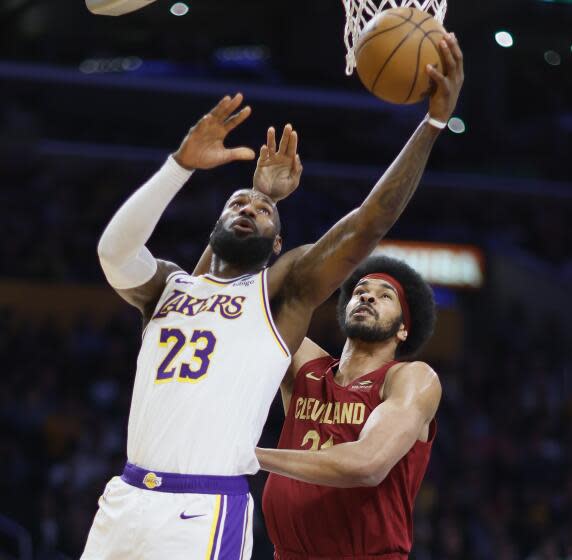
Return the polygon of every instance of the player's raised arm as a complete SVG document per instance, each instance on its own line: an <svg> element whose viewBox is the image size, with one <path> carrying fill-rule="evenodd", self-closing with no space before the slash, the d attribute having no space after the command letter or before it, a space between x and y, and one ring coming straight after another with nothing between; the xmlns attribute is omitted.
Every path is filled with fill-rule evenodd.
<svg viewBox="0 0 572 560"><path fill-rule="evenodd" d="M253 188L267 195L276 202L285 199L297 189L299 185L303 169L300 157L298 153L298 132L288 123L284 128L279 145L277 145L274 127L268 127L266 143L261 147L253 180Z"/></svg>
<svg viewBox="0 0 572 560"><path fill-rule="evenodd" d="M358 487L374 487L380 484L399 460L411 449L417 440L427 437L428 427L434 417L441 398L441 385L435 372L424 362L414 362L400 365L387 381L382 403L375 408L369 417L357 441L345 443L317 451L303 451L280 449L257 449L257 456L262 469L309 483L343 488Z"/></svg>
<svg viewBox="0 0 572 560"><path fill-rule="evenodd" d="M226 96L190 130L179 148L153 177L133 194L116 213L104 231L98 245L98 253L102 268L109 282L123 298L140 309L145 314L155 303L163 290L166 278L178 266L164 261L156 260L145 246L166 207L182 187L195 169L209 169L237 160L251 160L256 156L250 148L242 147L229 149L224 146L226 135L250 116L251 110L248 106L237 112L243 100L241 93L232 97Z"/></svg>
<svg viewBox="0 0 572 560"><path fill-rule="evenodd" d="M300 309L312 309L324 301L375 247L399 217L414 193L419 183L433 145L440 131L426 119L417 129L404 148L361 205L337 223L315 244L291 262L282 264L283 269L277 268L273 276L269 276L270 281L277 280L271 287L279 297L300 303ZM443 123L448 121L456 104L463 81L463 64L461 51L454 35L448 35L440 46L447 64L447 77L432 69L427 71L438 86L429 103L429 117ZM287 323L283 333L280 320L279 327L284 337L296 348L301 339L291 333ZM285 266L289 266L285 277Z"/></svg>
<svg viewBox="0 0 572 560"><path fill-rule="evenodd" d="M297 189L299 185L303 169L300 157L297 152L298 140L298 134L293 128L291 124L287 124L284 128L279 146L277 146L274 127L269 127L267 131L267 139L265 144L261 146L253 179L253 189L261 192L269 196L275 202L285 199ZM199 261L193 271L193 275L197 276L208 272L210 268L213 254L211 246L209 244L203 252Z"/></svg>

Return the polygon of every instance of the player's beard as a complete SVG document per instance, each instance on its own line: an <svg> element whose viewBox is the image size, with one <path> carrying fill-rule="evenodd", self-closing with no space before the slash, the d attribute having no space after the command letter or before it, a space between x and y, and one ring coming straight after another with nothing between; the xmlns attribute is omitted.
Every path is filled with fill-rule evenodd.
<svg viewBox="0 0 572 560"><path fill-rule="evenodd" d="M342 329L346 338L355 339L368 343L383 342L395 336L398 332L403 321L401 316L395 319L388 325L382 325L378 324L372 325L368 325L363 322L353 321L345 321Z"/></svg>
<svg viewBox="0 0 572 560"><path fill-rule="evenodd" d="M232 231L224 229L221 219L216 224L211 234L209 243L213 251L219 258L228 263L236 266L248 268L257 266L262 267L267 263L273 251L274 240L257 234L251 234L244 237L239 237Z"/></svg>

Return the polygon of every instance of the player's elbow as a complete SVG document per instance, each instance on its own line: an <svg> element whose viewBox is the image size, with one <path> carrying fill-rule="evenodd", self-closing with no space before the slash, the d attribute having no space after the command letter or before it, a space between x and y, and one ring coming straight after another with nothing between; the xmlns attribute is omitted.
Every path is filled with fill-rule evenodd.
<svg viewBox="0 0 572 560"><path fill-rule="evenodd" d="M377 461L367 460L357 465L355 471L355 477L359 486L366 487L378 487L386 477L389 471L384 465L380 465Z"/></svg>
<svg viewBox="0 0 572 560"><path fill-rule="evenodd" d="M126 259L117 249L117 245L112 237L104 232L97 245L97 252L100 263L103 269L121 266Z"/></svg>
<svg viewBox="0 0 572 560"><path fill-rule="evenodd" d="M360 485L366 487L376 487L380 485L386 477L389 471L379 470L373 470L364 474L362 477Z"/></svg>
<svg viewBox="0 0 572 560"><path fill-rule="evenodd" d="M106 240L105 236L102 236L99 241L97 247L97 252L99 259L101 263L113 261L114 256L113 251L112 244Z"/></svg>

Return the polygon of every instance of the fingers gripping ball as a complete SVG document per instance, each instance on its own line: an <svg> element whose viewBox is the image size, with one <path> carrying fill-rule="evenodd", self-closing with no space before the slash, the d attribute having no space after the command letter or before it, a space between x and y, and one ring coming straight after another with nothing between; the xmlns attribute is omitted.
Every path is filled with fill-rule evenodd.
<svg viewBox="0 0 572 560"><path fill-rule="evenodd" d="M375 95L383 100L398 104L410 104L419 102L432 93L435 87L426 72L427 63L433 66L440 72L444 73L444 64L439 48L439 43L447 32L440 23L426 12L413 8L397 8L383 11L369 22L361 34L356 47L357 72L364 86Z"/></svg>

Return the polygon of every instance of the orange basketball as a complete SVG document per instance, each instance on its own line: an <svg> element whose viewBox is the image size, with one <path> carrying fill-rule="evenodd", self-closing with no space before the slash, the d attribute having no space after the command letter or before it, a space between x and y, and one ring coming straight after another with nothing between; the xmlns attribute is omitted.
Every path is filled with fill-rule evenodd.
<svg viewBox="0 0 572 560"><path fill-rule="evenodd" d="M432 93L434 86L426 71L426 65L430 64L443 73L445 67L438 44L447 32L437 20L427 13L414 8L405 7L385 10L375 17L364 27L356 46L357 72L364 86L375 95L383 100L398 104L412 104L420 101Z"/></svg>

